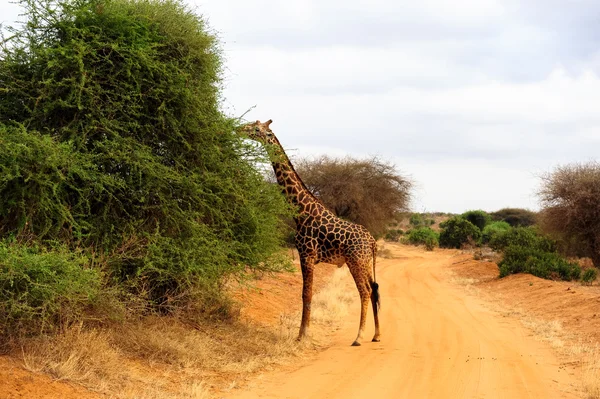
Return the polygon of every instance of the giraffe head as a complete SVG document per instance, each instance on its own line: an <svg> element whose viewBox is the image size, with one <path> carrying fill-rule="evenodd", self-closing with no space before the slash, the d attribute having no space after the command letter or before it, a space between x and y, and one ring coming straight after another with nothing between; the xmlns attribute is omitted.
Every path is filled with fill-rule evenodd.
<svg viewBox="0 0 600 399"><path fill-rule="evenodd" d="M259 120L255 121L257 122L249 123L241 127L240 132L244 134L249 138L263 143L273 143L275 137L269 126L273 122L270 119L262 124Z"/></svg>

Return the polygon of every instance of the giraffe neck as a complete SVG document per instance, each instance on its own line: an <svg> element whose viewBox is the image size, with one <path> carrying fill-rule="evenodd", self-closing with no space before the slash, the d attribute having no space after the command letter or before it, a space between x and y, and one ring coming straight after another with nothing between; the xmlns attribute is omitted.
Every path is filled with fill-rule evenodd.
<svg viewBox="0 0 600 399"><path fill-rule="evenodd" d="M297 207L300 216L314 213L315 208L325 207L321 203L308 189L298 175L291 162L278 140L274 138L275 143L271 143L271 149L270 158L276 177L278 183L282 188L282 190L288 202Z"/></svg>

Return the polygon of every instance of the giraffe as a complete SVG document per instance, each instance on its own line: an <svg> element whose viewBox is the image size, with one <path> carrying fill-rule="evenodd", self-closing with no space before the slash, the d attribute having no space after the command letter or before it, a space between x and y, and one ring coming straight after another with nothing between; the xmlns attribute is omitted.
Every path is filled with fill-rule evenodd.
<svg viewBox="0 0 600 399"><path fill-rule="evenodd" d="M297 340L302 340L307 334L310 322L313 276L313 271L316 264L323 262L334 264L340 267L347 264L359 292L361 303L361 310L358 334L351 346L360 346L364 331L369 300L372 304L375 326L375 333L372 342L380 342L380 332L378 315L380 303L379 296L379 287L375 279L375 270L377 246L376 241L365 227L339 218L310 192L298 175L280 143L270 128L271 120L262 123L258 121L241 126L240 132L247 137L263 144L269 155L277 180L287 200L298 210L294 218L296 225L295 244L299 254L303 281L302 300L303 304L301 324Z"/></svg>

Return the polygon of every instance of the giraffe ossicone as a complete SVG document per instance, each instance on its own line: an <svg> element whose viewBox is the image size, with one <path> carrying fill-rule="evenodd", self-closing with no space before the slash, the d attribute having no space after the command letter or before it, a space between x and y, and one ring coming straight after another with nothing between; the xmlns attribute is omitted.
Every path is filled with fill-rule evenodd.
<svg viewBox="0 0 600 399"><path fill-rule="evenodd" d="M361 301L361 310L358 334L352 345L359 346L364 332L369 301L372 305L375 327L375 334L372 341L377 342L381 339L378 316L380 303L379 286L375 280L375 273L377 246L376 241L365 227L339 218L309 191L296 172L279 141L270 129L272 119L262 123L258 121L241 126L240 132L249 138L263 144L268 150L277 181L288 201L298 209L295 218L296 227L295 244L299 252L303 281L302 299L303 303L301 324L298 339L305 338L310 322L314 265L323 262L341 266L347 264L357 287Z"/></svg>

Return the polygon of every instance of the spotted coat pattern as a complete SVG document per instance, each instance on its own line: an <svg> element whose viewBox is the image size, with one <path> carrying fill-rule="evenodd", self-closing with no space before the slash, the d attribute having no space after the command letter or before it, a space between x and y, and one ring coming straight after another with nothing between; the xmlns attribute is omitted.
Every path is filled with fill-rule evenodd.
<svg viewBox="0 0 600 399"><path fill-rule="evenodd" d="M268 126L273 122L270 120L264 123L257 121L243 126L240 131L251 139L261 142L268 151L277 180L288 201L297 208L295 243L299 253L303 279L303 290L302 295L303 305L302 318L298 340L307 335L310 321L313 275L314 266L321 262L334 264L340 267L347 264L355 282L361 299L361 311L358 335L352 345L359 346L364 331L369 301L371 301L374 315L375 329L374 341L380 341L380 333L378 316L379 304L379 296L378 285L375 281L375 267L377 246L375 240L365 227L339 218L308 190L298 175L278 140Z"/></svg>

